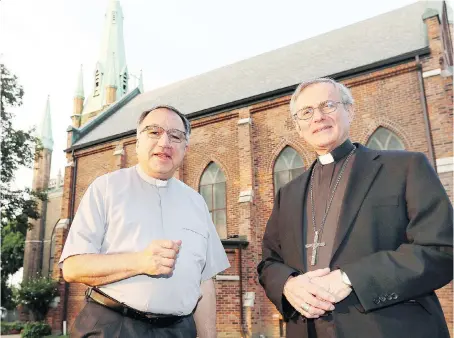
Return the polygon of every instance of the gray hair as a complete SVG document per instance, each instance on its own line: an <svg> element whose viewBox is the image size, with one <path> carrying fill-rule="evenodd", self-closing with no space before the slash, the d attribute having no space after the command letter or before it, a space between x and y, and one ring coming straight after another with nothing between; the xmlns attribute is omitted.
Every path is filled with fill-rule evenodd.
<svg viewBox="0 0 454 338"><path fill-rule="evenodd" d="M344 85L330 78L318 78L306 81L299 84L299 85L294 92L291 98L290 103L290 112L292 116L295 114L295 104L296 100L303 90L309 86L314 84L321 83L330 83L339 90L341 101L345 104L353 105L354 101L353 97L350 90Z"/></svg>
<svg viewBox="0 0 454 338"><path fill-rule="evenodd" d="M139 133L138 129L141 124L144 120L152 111L163 108L171 111L178 115L181 119L184 125L187 140L189 140L189 137L191 133L191 126L189 121L186 116L177 109L175 107L168 105L157 105L143 112L140 116L137 123L137 133Z"/></svg>

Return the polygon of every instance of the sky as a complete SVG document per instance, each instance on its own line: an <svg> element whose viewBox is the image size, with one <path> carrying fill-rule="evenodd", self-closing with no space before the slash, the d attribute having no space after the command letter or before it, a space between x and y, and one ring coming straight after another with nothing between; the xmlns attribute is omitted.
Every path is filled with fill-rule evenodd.
<svg viewBox="0 0 454 338"><path fill-rule="evenodd" d="M278 2L269 0L232 0L228 1L198 0L185 1L181 0L155 1L147 0L121 0L124 17L124 35L127 65L130 72L137 76L142 69L145 91L150 90L248 58L358 22L415 2L415 0L384 0L380 1L336 0L322 1L282 0ZM22 106L14 110L16 114L14 125L18 128L26 129L34 125L39 126L49 94L54 143L51 178L56 176L60 168L63 172L66 159L63 151L66 147L66 129L71 123L70 117L73 109L73 99L79 68L83 64L85 97L92 89L94 68L99 56L104 16L109 0L0 0L0 62L16 75L25 92ZM21 188L32 184L32 169L20 169L16 175L15 186Z"/></svg>

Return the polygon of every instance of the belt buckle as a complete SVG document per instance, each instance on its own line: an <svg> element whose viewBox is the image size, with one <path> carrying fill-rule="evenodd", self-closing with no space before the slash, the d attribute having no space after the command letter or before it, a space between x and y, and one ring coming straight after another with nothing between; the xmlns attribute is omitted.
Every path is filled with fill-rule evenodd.
<svg viewBox="0 0 454 338"><path fill-rule="evenodd" d="M90 297L93 290L93 289L94 288L90 287L86 289L85 293L85 297L86 299L90 298L92 297Z"/></svg>

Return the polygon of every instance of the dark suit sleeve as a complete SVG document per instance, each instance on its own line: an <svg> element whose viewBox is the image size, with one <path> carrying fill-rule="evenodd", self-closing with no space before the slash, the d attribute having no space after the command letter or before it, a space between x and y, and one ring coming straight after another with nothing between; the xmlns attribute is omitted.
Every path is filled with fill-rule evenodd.
<svg viewBox="0 0 454 338"><path fill-rule="evenodd" d="M340 267L347 275L359 300L365 311L369 311L424 295L444 286L452 280L453 272L453 209L445 190L433 168L423 154L414 154L409 162L406 183L406 205L409 222L406 229L407 243L401 245L394 251L381 251L365 257L354 263L345 265ZM388 298L386 302L380 301L380 296Z"/></svg>
<svg viewBox="0 0 454 338"><path fill-rule="evenodd" d="M263 287L267 296L274 304L278 310L283 316L286 321L293 317L297 311L292 307L283 294L284 284L291 275L299 275L298 271L285 264L282 257L281 248L281 244L279 236L279 220L280 198L281 191L279 191L276 197L272 213L267 223L262 244L262 260L257 268L260 283Z"/></svg>

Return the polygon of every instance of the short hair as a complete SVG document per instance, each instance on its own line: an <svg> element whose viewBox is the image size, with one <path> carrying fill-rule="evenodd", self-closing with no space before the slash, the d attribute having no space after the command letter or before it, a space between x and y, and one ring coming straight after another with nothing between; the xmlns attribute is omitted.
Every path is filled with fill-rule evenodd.
<svg viewBox="0 0 454 338"><path fill-rule="evenodd" d="M185 130L187 138L188 140L191 133L191 126L189 121L186 116L177 109L175 107L168 105L157 105L143 112L140 116L137 123L137 130L141 124L144 120L152 111L163 108L171 111L178 115L181 119L184 125Z"/></svg>
<svg viewBox="0 0 454 338"><path fill-rule="evenodd" d="M294 92L291 98L290 103L290 111L291 115L294 115L295 105L296 100L303 90L309 86L314 84L321 83L330 83L338 89L341 97L341 101L345 104L350 104L351 106L354 102L354 100L350 90L344 85L330 78L325 77L321 78L318 78L302 82L298 86Z"/></svg>

